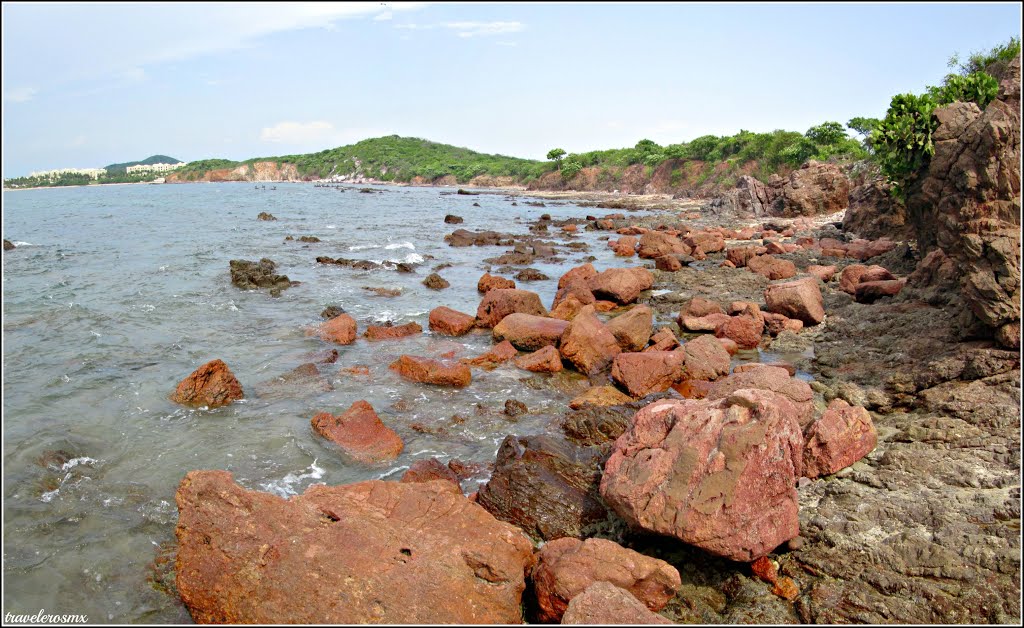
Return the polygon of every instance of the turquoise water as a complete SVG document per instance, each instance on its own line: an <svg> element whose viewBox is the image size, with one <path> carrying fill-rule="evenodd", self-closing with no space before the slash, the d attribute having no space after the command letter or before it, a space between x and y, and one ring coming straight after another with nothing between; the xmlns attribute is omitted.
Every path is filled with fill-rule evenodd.
<svg viewBox="0 0 1024 628"><path fill-rule="evenodd" d="M481 260L506 252L506 247L449 248L442 237L457 228L526 234L529 222L548 212L556 219L606 213L567 204L531 207L498 194L463 197L441 189L382 187L376 195L301 184L277 184L274 192L240 184L141 185L3 192L3 233L19 247L3 254L3 365L5 612L81 613L94 622L187 622L190 618L179 602L147 581L159 549L171 542L177 514L173 494L185 472L195 469L228 469L243 486L289 496L316 482L335 484L374 478L396 478L414 461L428 456L489 464L504 435L543 432L582 383L576 375L562 374L551 387L546 378L507 365L490 372L474 369L472 386L455 391L405 383L386 367L400 354L476 356L492 346L488 333L452 339L427 332L427 312L440 304L473 314L480 299L475 282L490 266ZM426 331L416 338L341 346L337 363L319 367L333 387L332 392L258 396L257 386L309 361L309 353L332 347L306 332L328 304L342 305L359 323L360 332L375 321L419 322ZM310 418L319 411L341 412L358 399L366 399L405 442L405 452L393 463L371 467L350 462L310 432ZM215 410L189 410L167 400L177 383L201 364L216 357L225 361L243 384L246 400ZM557 244L562 262L533 264L552 279L519 284L551 304L559 274L593 254L597 268L635 263L614 257L597 231L569 238L554 228L545 239ZM278 271L301 283L274 299L265 292L242 292L230 284L228 260L265 258L277 261ZM387 270L362 271L315 263L320 256L419 263L413 275ZM421 281L439 264L452 264L439 272L452 286L440 292L424 288ZM513 421L500 411L510 397L525 402L532 412ZM402 289L398 298L376 297L363 286ZM487 477L484 469L463 484L468 492ZM318 236L320 243L285 242L287 236ZM369 377L341 372L354 364L368 367ZM447 213L463 216L464 225L443 224ZM589 243L588 252L563 247L569 241ZM279 218L274 223L255 220L263 210ZM436 433L413 430L417 423Z"/></svg>

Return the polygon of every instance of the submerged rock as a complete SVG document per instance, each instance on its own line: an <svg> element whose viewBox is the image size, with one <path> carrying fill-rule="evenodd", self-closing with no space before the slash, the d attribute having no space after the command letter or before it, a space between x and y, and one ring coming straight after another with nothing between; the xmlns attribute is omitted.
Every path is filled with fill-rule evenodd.
<svg viewBox="0 0 1024 628"><path fill-rule="evenodd" d="M401 355L399 359L390 364L389 368L404 378L416 382L460 388L470 385L471 375L469 368L464 364L444 362L428 358L408 355Z"/></svg>
<svg viewBox="0 0 1024 628"><path fill-rule="evenodd" d="M320 324L317 332L319 337L325 341L334 342L339 344L346 345L353 343L356 337L357 328L355 320L349 314L341 314L331 319Z"/></svg>
<svg viewBox="0 0 1024 628"><path fill-rule="evenodd" d="M312 396L333 390L333 385L321 376L315 364L311 363L306 363L278 377L256 384L256 392L259 397L267 399L298 398ZM335 350L333 358L329 355L324 357L332 362L336 360L337 354Z"/></svg>
<svg viewBox="0 0 1024 628"><path fill-rule="evenodd" d="M430 311L429 316L429 328L438 333L450 336L463 336L475 327L475 318L468 314L463 313L447 307L441 306Z"/></svg>
<svg viewBox="0 0 1024 628"><path fill-rule="evenodd" d="M325 412L318 413L311 420L311 426L316 433L338 445L344 453L360 462L373 463L392 460L400 454L404 447L402 440L395 432L382 423L375 411L368 402L361 400L356 402L342 414L335 416Z"/></svg>
<svg viewBox="0 0 1024 628"><path fill-rule="evenodd" d="M368 340L373 341L391 339L397 339L422 333L422 328L417 322L411 322L398 326L386 325L388 326L369 326L364 333L364 337Z"/></svg>
<svg viewBox="0 0 1024 628"><path fill-rule="evenodd" d="M435 290L441 290L450 287L450 283L438 274L435 272L427 276L422 283L428 288Z"/></svg>
<svg viewBox="0 0 1024 628"><path fill-rule="evenodd" d="M522 313L540 316L547 316L548 312L543 306L538 295L530 291L515 289L504 289L496 288L490 290L486 293L478 307L477 314L477 326L487 328L493 328L506 316L513 313Z"/></svg>
<svg viewBox="0 0 1024 628"><path fill-rule="evenodd" d="M263 288L269 289L272 296L278 296L281 291L298 283L289 280L287 276L275 274L276 263L267 258L263 258L257 262L242 260L230 260L229 265L232 284L244 290L253 290Z"/></svg>
<svg viewBox="0 0 1024 628"><path fill-rule="evenodd" d="M3 250L6 251L15 249L16 247L13 243L8 240L4 239L3 242Z"/></svg>
<svg viewBox="0 0 1024 628"><path fill-rule="evenodd" d="M236 400L244 397L241 385L225 363L218 358L202 365L180 383L170 398L175 403L192 406L204 406L211 408L227 405Z"/></svg>

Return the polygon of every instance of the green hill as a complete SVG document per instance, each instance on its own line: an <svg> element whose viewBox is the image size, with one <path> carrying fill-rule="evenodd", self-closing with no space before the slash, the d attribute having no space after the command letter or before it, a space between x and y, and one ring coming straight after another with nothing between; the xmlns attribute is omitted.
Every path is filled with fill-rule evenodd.
<svg viewBox="0 0 1024 628"><path fill-rule="evenodd" d="M160 163L174 164L180 162L180 160L164 155L154 155L142 160L122 163L112 164L105 167L108 173L125 173L127 167L138 165L150 165Z"/></svg>

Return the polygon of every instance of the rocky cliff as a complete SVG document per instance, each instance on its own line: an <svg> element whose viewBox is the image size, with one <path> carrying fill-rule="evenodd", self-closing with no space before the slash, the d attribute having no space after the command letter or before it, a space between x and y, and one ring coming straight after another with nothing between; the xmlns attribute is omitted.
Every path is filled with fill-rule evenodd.
<svg viewBox="0 0 1024 628"><path fill-rule="evenodd" d="M264 182L277 181L299 181L303 180L294 164L282 163L271 161L261 161L229 168L210 170L201 174L193 173L172 173L166 177L166 183L203 182L219 182L260 181Z"/></svg>

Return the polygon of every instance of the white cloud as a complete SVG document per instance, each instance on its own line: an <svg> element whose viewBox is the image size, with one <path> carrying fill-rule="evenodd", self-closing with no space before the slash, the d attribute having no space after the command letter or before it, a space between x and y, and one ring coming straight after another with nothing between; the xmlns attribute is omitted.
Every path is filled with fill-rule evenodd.
<svg viewBox="0 0 1024 628"><path fill-rule="evenodd" d="M446 23L442 26L449 29L456 30L459 37L465 38L479 36L489 36L508 33L514 33L522 31L525 25L517 21L508 21L476 22L469 21L465 22L458 22Z"/></svg>
<svg viewBox="0 0 1024 628"><path fill-rule="evenodd" d="M3 100L5 101L21 103L26 102L32 99L38 91L35 87L17 87L3 92Z"/></svg>
<svg viewBox="0 0 1024 628"><path fill-rule="evenodd" d="M285 121L270 127L262 128L260 135L260 140L266 142L325 149L356 142L368 138L381 136L389 134L379 129L358 127L337 129L332 122L324 121L298 122Z"/></svg>

